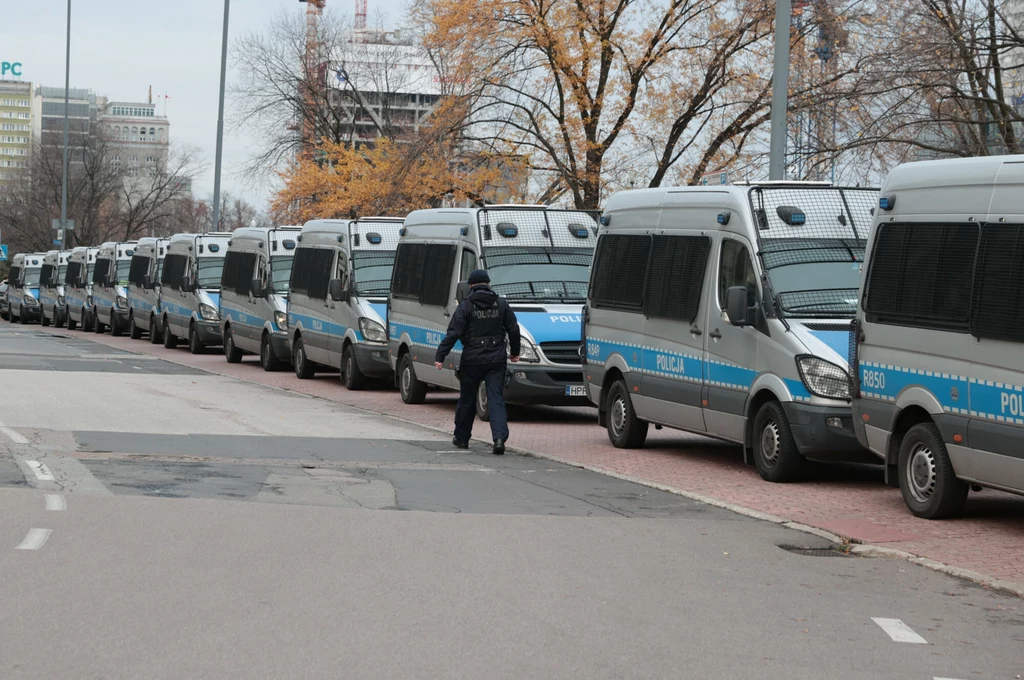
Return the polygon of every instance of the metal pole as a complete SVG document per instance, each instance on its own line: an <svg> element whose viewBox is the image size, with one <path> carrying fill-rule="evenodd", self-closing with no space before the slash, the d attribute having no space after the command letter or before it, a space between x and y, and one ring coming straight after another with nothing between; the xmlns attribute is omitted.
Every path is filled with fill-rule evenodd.
<svg viewBox="0 0 1024 680"><path fill-rule="evenodd" d="M67 0L67 7L66 65L65 100L63 146L63 165L60 232L59 249L63 250L67 236L65 227L67 222L67 190L69 163L69 107L70 61L71 19L71 0Z"/></svg>
<svg viewBox="0 0 1024 680"><path fill-rule="evenodd" d="M769 180L784 180L786 176L785 160L786 154L787 120L791 13L791 0L776 0L775 36L773 82L773 90L771 110L771 127L769 173Z"/></svg>
<svg viewBox="0 0 1024 680"><path fill-rule="evenodd" d="M222 51L220 78L219 105L217 133L215 169L215 177L213 203L212 228L214 232L218 230L220 216L220 193L223 141L224 115L225 83L226 79L226 66L228 43L229 0L224 0L224 9Z"/></svg>

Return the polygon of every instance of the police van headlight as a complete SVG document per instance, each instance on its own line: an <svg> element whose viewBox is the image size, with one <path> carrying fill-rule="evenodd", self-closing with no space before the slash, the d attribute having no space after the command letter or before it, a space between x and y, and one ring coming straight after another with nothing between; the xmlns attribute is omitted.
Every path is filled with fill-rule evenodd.
<svg viewBox="0 0 1024 680"><path fill-rule="evenodd" d="M93 297L92 295L88 295L86 299L86 303L88 307L92 307L93 305Z"/></svg>
<svg viewBox="0 0 1024 680"><path fill-rule="evenodd" d="M37 301L35 297L30 293L25 292L24 297L24 302L30 305L35 304Z"/></svg>
<svg viewBox="0 0 1024 680"><path fill-rule="evenodd" d="M117 296L116 301L116 305L118 309L128 309L128 301L126 297L122 296Z"/></svg>
<svg viewBox="0 0 1024 680"><path fill-rule="evenodd" d="M809 391L816 396L835 399L850 399L849 380L849 373L840 366L811 355L801 355L796 358L797 367L802 381Z"/></svg>
<svg viewBox="0 0 1024 680"><path fill-rule="evenodd" d="M381 343L387 342L387 334L385 328L379 323L371 319L363 317L359 319L359 326L361 334L367 341Z"/></svg>
<svg viewBox="0 0 1024 680"><path fill-rule="evenodd" d="M280 311L274 311L274 321L276 326L281 330L288 330L288 320L287 313Z"/></svg>
<svg viewBox="0 0 1024 680"><path fill-rule="evenodd" d="M219 318L219 313L216 307L202 303L199 306L199 311L203 320L210 321L217 321Z"/></svg>
<svg viewBox="0 0 1024 680"><path fill-rule="evenodd" d="M530 362L539 362L540 358L537 350L533 343L525 338L521 338L520 359L521 361Z"/></svg>

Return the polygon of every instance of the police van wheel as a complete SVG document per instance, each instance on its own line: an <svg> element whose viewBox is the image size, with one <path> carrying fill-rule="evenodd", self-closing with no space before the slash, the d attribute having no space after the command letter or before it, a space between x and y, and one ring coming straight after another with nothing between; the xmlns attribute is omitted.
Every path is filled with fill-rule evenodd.
<svg viewBox="0 0 1024 680"><path fill-rule="evenodd" d="M233 338L233 332L230 326L225 329L223 343L223 349L225 357L228 363L240 363L242 359L242 351L235 344Z"/></svg>
<svg viewBox="0 0 1024 680"><path fill-rule="evenodd" d="M635 448L642 447L648 434L649 424L637 418L634 410L626 383L622 380L618 380L612 386L609 392L608 403L608 422L607 429L610 441L616 448Z"/></svg>
<svg viewBox="0 0 1024 680"><path fill-rule="evenodd" d="M282 363L275 354L271 342L269 333L264 332L261 343L260 360L261 365L266 372L272 372L280 370Z"/></svg>
<svg viewBox="0 0 1024 680"><path fill-rule="evenodd" d="M301 337L296 338L293 353L293 363L296 376L300 379L310 379L314 377L315 373L315 366L308 358L304 349L304 344Z"/></svg>
<svg viewBox="0 0 1024 680"><path fill-rule="evenodd" d="M134 340L141 339L142 335L142 330L137 325L135 321L134 314L131 314L129 321L129 337Z"/></svg>
<svg viewBox="0 0 1024 680"><path fill-rule="evenodd" d="M760 475L764 480L775 483L783 483L797 480L802 474L807 464L806 460L797 449L787 417L781 405L775 401L769 401L761 406L756 415L754 425L753 447L754 461Z"/></svg>
<svg viewBox="0 0 1024 680"><path fill-rule="evenodd" d="M40 322L41 326L47 327L51 324L50 323L49 319L46 317L45 312L41 311Z"/></svg>
<svg viewBox="0 0 1024 680"><path fill-rule="evenodd" d="M158 344L162 341L163 337L160 327L155 316L151 314L150 323L150 329L149 331L151 344Z"/></svg>
<svg viewBox="0 0 1024 680"><path fill-rule="evenodd" d="M164 332L163 333L163 346L167 349L176 349L178 342L178 338L173 333L167 323L163 323Z"/></svg>
<svg viewBox="0 0 1024 680"><path fill-rule="evenodd" d="M110 329L112 336L117 337L121 337L123 330L118 320L116 313L112 311L111 318L111 322Z"/></svg>
<svg viewBox="0 0 1024 680"><path fill-rule="evenodd" d="M486 381L481 381L477 389L476 408L476 414L479 419L484 422L488 422L490 418L486 386Z"/></svg>
<svg viewBox="0 0 1024 680"><path fill-rule="evenodd" d="M204 343L200 339L194 323L192 323L189 328L188 341L189 352L195 355L201 354L205 351L206 347Z"/></svg>
<svg viewBox="0 0 1024 680"><path fill-rule="evenodd" d="M103 334L106 329L106 325L101 322L98 318L98 314L94 311L94 316L93 331L97 334Z"/></svg>
<svg viewBox="0 0 1024 680"><path fill-rule="evenodd" d="M54 327L61 328L65 327L67 318L66 313L62 310L58 310L54 307Z"/></svg>
<svg viewBox="0 0 1024 680"><path fill-rule="evenodd" d="M427 385L416 377L414 366L410 355L406 352L401 359L399 369L399 388L401 397L404 403L409 404L419 404L424 403L427 389Z"/></svg>
<svg viewBox="0 0 1024 680"><path fill-rule="evenodd" d="M72 331L76 329L78 324L75 320L70 317L70 313L66 311L66 325L67 329Z"/></svg>
<svg viewBox="0 0 1024 680"><path fill-rule="evenodd" d="M359 367L356 360L353 352L351 346L347 346L344 351L342 359L342 378L347 389L353 391L362 390L366 384L366 378Z"/></svg>
<svg viewBox="0 0 1024 680"><path fill-rule="evenodd" d="M940 519L958 516L962 513L970 486L957 478L940 433L933 423L921 423L909 429L900 445L898 467L901 492L908 507L915 516L928 519Z"/></svg>

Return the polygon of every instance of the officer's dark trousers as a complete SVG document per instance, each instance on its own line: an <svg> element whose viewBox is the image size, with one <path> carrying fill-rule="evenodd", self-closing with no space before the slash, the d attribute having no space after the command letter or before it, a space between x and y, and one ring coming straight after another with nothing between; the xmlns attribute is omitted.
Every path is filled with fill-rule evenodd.
<svg viewBox="0 0 1024 680"><path fill-rule="evenodd" d="M459 441L468 442L472 434L472 429L476 413L477 390L481 381L486 383L489 417L492 439L507 439L509 435L505 400L503 395L506 364L503 360L501 363L461 365L460 370L460 383L461 389L455 416L455 430L454 435Z"/></svg>

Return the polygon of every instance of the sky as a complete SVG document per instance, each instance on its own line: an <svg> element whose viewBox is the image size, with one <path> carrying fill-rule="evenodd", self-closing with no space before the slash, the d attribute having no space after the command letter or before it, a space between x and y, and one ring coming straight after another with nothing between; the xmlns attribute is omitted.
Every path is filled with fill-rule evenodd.
<svg viewBox="0 0 1024 680"><path fill-rule="evenodd" d="M224 3L220 0L72 0L71 61L71 87L89 89L112 100L145 102L151 85L155 98L166 91L172 145L185 144L199 149L208 168L193 185L196 198L208 198L213 194L220 59ZM22 80L49 86L64 87L67 0L32 0L25 2L0 0L0 62L22 62ZM239 175L252 151L253 141L246 131L230 128L230 93L226 102L222 190L245 199L265 210L272 190L268 186L252 187ZM306 7L298 0L234 0L231 4L229 39L260 29L282 10L303 15ZM404 0L369 0L369 15L385 12L393 23L400 23ZM328 6L351 16L356 0L328 0Z"/></svg>

